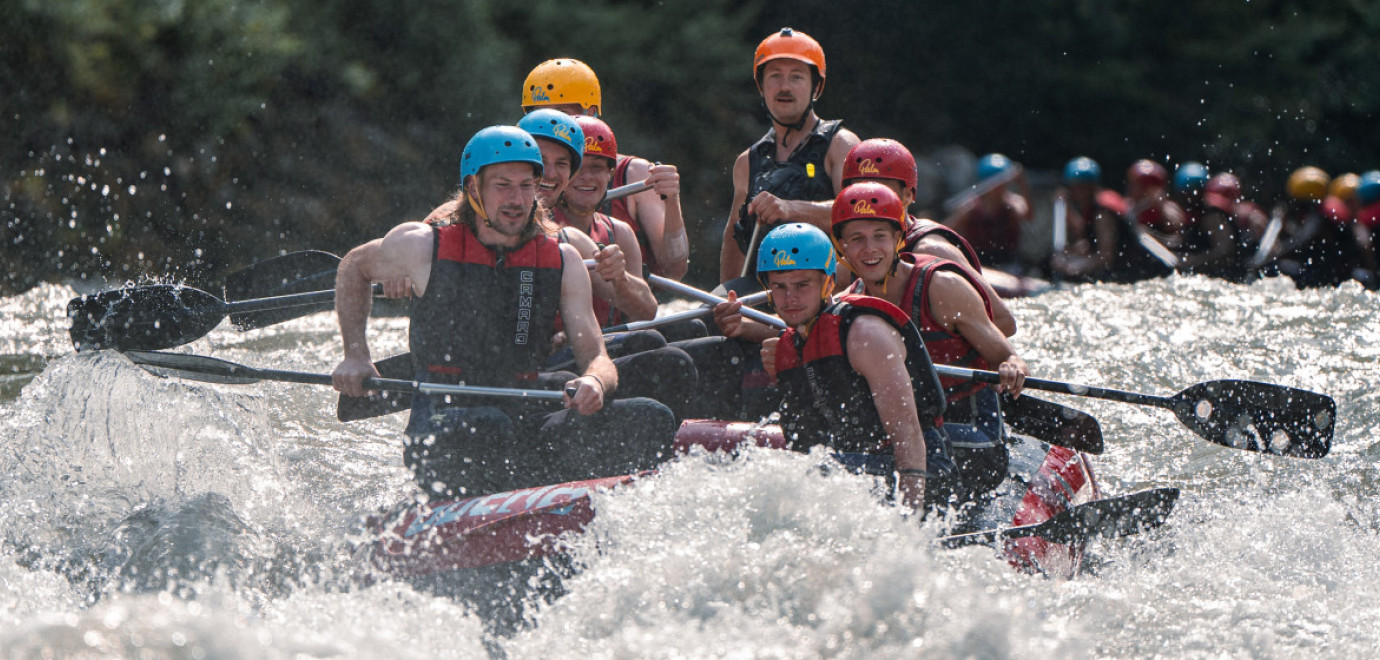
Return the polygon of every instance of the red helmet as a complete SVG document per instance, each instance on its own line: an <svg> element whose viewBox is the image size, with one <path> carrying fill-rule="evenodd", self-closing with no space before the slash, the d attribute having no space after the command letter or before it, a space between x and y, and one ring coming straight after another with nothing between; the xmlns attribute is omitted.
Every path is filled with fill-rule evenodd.
<svg viewBox="0 0 1380 660"><path fill-rule="evenodd" d="M1224 172L1212 176L1206 184L1205 193L1218 195L1233 203L1240 201L1242 192L1240 180L1233 174Z"/></svg>
<svg viewBox="0 0 1380 660"><path fill-rule="evenodd" d="M1165 168L1158 163L1148 159L1141 159L1132 164L1127 173L1128 182L1138 183L1143 186L1152 186L1163 187L1168 185L1168 174Z"/></svg>
<svg viewBox="0 0 1380 660"><path fill-rule="evenodd" d="M834 201L831 214L831 225L834 236L838 237L843 224L853 220L877 220L893 222L899 230L905 228L906 211L899 197L891 188L884 184L876 182L864 182L850 185L843 189Z"/></svg>
<svg viewBox="0 0 1380 660"><path fill-rule="evenodd" d="M873 138L861 142L850 150L844 162L842 179L845 185L856 179L887 179L900 181L904 187L914 192L918 185L917 166L914 158L907 148L896 140L883 138Z"/></svg>
<svg viewBox="0 0 1380 660"><path fill-rule="evenodd" d="M575 119L583 132L585 139L583 157L598 156L616 160L618 154L616 139L612 129L603 121L597 118L588 116L577 116Z"/></svg>
<svg viewBox="0 0 1380 660"><path fill-rule="evenodd" d="M824 52L819 43L807 34L786 27L779 32L768 37L758 44L754 55L753 66L754 79L759 80L761 67L770 60L783 58L799 61L813 66L819 77L819 88L821 88L826 75L826 66Z"/></svg>

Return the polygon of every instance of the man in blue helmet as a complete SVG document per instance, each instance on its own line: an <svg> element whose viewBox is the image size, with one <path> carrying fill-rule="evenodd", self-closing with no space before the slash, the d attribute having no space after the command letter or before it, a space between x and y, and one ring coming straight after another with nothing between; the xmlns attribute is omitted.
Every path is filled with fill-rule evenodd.
<svg viewBox="0 0 1380 660"><path fill-rule="evenodd" d="M1115 191L1101 186L1101 169L1099 164L1091 158L1081 156L1071 159L1065 166L1063 177L1064 186L1057 194L1056 204L1063 204L1065 228L1063 247L1051 255L1050 267L1062 276L1078 281L1114 279L1113 273L1118 269L1118 258L1128 250L1139 249L1131 244L1136 241L1122 219L1126 211L1126 201Z"/></svg>
<svg viewBox="0 0 1380 660"><path fill-rule="evenodd" d="M417 381L504 387L531 387L546 357L557 314L563 319L580 375L564 383L566 410L555 412L540 403L501 403L504 399L467 400L457 396L414 395L404 460L425 492L437 497L456 497L629 472L652 467L669 449L675 427L671 411L648 399L608 400L618 385L618 373L606 354L592 308L589 276L578 252L548 236L538 222L536 196L543 163L540 150L531 134L512 126L494 126L478 132L464 148L460 170L464 201L442 227L414 221L397 226L385 236L350 250L337 273L336 306L346 356L332 374L335 388L350 396L364 396L363 379L377 375L367 342L366 323L371 305L370 282L409 279L415 292L410 321L409 339Z"/></svg>
<svg viewBox="0 0 1380 660"><path fill-rule="evenodd" d="M1226 205L1210 203L1207 191L1210 176L1207 168L1197 161L1186 161L1176 169L1173 181L1173 195L1184 211L1184 224L1176 269L1181 273L1206 275L1235 280L1245 279L1244 261L1238 253L1238 239L1236 223Z"/></svg>
<svg viewBox="0 0 1380 660"><path fill-rule="evenodd" d="M991 153L980 158L977 164L977 184L983 192L962 203L944 222L966 239L979 256L983 264L1011 272L1019 272L1019 248L1023 228L1031 219L1028 184L1022 167L1000 153ZM1002 181L1015 183L1021 192L1012 190Z"/></svg>
<svg viewBox="0 0 1380 660"><path fill-rule="evenodd" d="M837 260L830 238L820 229L803 223L789 223L773 229L761 242L756 270L782 320L789 326L778 338L768 339L763 348L781 389L781 423L787 438L798 451L822 444L846 455L864 455L864 465L884 465L883 472L896 480L903 504L921 510L926 502L926 478L953 474L945 436L934 431L945 407L945 398L919 332L902 310L883 300L866 296L843 296L838 303L830 299Z"/></svg>

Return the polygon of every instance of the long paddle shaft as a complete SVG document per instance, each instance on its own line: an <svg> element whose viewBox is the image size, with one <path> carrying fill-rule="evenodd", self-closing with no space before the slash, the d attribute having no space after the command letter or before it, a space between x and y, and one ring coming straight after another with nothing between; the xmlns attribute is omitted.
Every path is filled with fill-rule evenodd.
<svg viewBox="0 0 1380 660"><path fill-rule="evenodd" d="M1206 440L1231 448L1305 458L1321 458L1329 453L1336 413L1335 402L1328 396L1294 388L1252 381L1222 380L1199 383L1171 397L1153 395L1031 378L1026 378L1024 386L1028 388L1158 407L1172 411L1182 423ZM998 384L1001 376L994 372L935 364L935 371L942 377ZM724 298L657 276L651 276L651 283L711 304L727 302ZM744 307L741 311L745 317L782 329L786 326L779 318Z"/></svg>
<svg viewBox="0 0 1380 660"><path fill-rule="evenodd" d="M207 382L226 384L251 384L266 380L318 385L332 385L332 376L324 374L257 368L206 356L144 351L124 351L125 355L133 362L156 374L169 375ZM561 391L517 389L477 386L438 384L386 378L366 378L363 382L364 387L370 389L430 394L499 397L544 400L560 400L564 395Z"/></svg>
<svg viewBox="0 0 1380 660"><path fill-rule="evenodd" d="M72 299L67 308L72 324L69 335L79 351L104 349L133 350L158 350L182 345L203 337L229 315L267 310L309 308L334 301L334 291L317 291L276 296L228 303L205 291L181 285L149 285L101 292ZM376 287L375 294L382 292Z"/></svg>

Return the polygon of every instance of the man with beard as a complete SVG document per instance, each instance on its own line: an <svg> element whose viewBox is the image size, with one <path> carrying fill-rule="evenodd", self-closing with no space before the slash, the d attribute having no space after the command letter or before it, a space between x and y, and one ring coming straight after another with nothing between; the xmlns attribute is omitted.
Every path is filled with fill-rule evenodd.
<svg viewBox="0 0 1380 660"><path fill-rule="evenodd" d="M606 354L592 307L588 272L578 252L548 236L537 221L536 189L544 164L535 137L513 126L495 126L480 131L466 145L459 168L463 199L445 225L408 222L346 254L337 273L336 308L346 355L333 374L335 388L350 396L364 396L363 379L376 376L365 331L372 298L370 282L408 279L414 292L409 338L416 381L514 388L535 384L559 315L563 319L580 375L563 383L565 410L552 412L546 404L512 399L414 394L404 459L427 495L451 498L649 469L669 451L675 428L673 414L663 405L647 399L608 400L618 385L618 373Z"/></svg>

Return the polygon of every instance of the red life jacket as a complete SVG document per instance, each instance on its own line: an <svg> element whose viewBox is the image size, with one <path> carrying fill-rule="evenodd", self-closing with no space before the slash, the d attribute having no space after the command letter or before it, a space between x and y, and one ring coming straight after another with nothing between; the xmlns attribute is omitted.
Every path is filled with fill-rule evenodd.
<svg viewBox="0 0 1380 660"><path fill-rule="evenodd" d="M591 221L589 237L600 246L615 244L616 240L613 222L609 217L599 212L595 212ZM608 300L596 295L591 298L596 318L602 328L620 324L624 322L624 315ZM569 222L568 217L560 207L551 209L553 220L562 227L570 227L579 230ZM563 323L558 321L558 330L563 329Z"/></svg>
<svg viewBox="0 0 1380 660"><path fill-rule="evenodd" d="M917 323L926 347L935 363L984 370L989 369L989 365L973 345L961 336L949 333L932 315L930 301L930 285L935 274L941 270L956 272L965 278L982 299L988 319L994 318L991 302L981 284L977 274L961 264L927 255L901 255L913 261L914 267L903 291L902 306ZM965 398L988 386L979 382L940 378L950 403Z"/></svg>
<svg viewBox="0 0 1380 660"><path fill-rule="evenodd" d="M935 374L919 332L902 310L881 299L866 296L846 295L820 313L806 339L788 328L781 335L776 354L777 379L782 393L782 426L788 440L799 450L823 443L840 451L884 453L891 451L889 437L877 411L869 384L850 364L847 352L848 334L853 322L862 314L873 315L885 320L900 332L907 349L906 366L911 376L918 416L923 428L931 428L940 422L945 403Z"/></svg>
<svg viewBox="0 0 1380 660"><path fill-rule="evenodd" d="M601 208L602 212L613 218L626 222L633 230L641 250L644 269L652 273L660 275L664 274L660 268L646 232L638 220L629 210L626 196L618 199L605 202ZM617 163L613 172L610 188L617 188L627 184L627 171L634 157L620 154L617 159Z"/></svg>
<svg viewBox="0 0 1380 660"><path fill-rule="evenodd" d="M928 236L935 235L947 241L960 249L974 270L981 273L982 269L980 258L969 242L962 235L945 225L926 219L908 217L909 225L906 231L902 249L903 252L915 252L918 244Z"/></svg>

